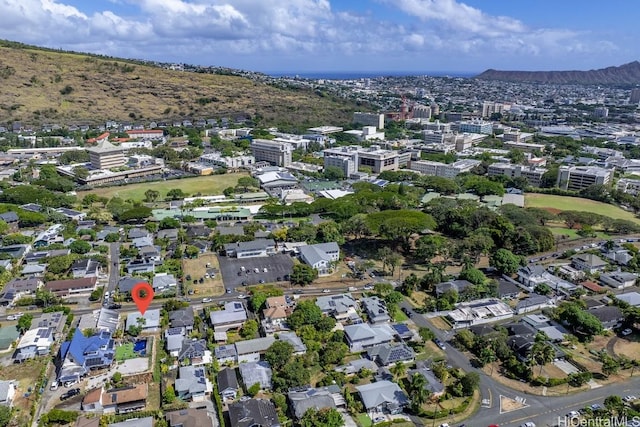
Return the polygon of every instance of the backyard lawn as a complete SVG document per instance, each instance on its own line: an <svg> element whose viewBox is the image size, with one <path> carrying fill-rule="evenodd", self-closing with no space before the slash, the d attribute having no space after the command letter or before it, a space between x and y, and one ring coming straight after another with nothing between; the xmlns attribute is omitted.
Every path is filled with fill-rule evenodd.
<svg viewBox="0 0 640 427"><path fill-rule="evenodd" d="M546 194L528 193L525 196L525 207L531 207L548 208L563 211L567 210L584 211L590 212L610 217L616 219L623 219L632 221L640 224L640 220L636 218L634 214L624 210L616 206L604 203L582 198Z"/></svg>
<svg viewBox="0 0 640 427"><path fill-rule="evenodd" d="M116 347L116 360L119 362L139 357L134 351L134 343L126 343Z"/></svg>
<svg viewBox="0 0 640 427"><path fill-rule="evenodd" d="M79 199L90 193L109 198L115 197L119 197L123 199L144 200L144 194L148 189L157 190L160 194L158 200L164 200L167 192L172 189L179 189L191 196L197 193L204 195L218 195L222 194L223 190L228 187L235 187L239 178L247 175L243 173L229 173L231 174L205 176L172 180L130 184L122 186L106 187L98 188L87 191L78 192Z"/></svg>

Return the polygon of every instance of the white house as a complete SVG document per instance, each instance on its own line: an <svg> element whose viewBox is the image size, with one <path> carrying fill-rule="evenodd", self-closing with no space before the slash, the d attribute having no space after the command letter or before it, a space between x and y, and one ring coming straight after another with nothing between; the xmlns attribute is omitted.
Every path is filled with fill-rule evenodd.
<svg viewBox="0 0 640 427"><path fill-rule="evenodd" d="M299 247L300 257L302 261L318 271L319 275L329 275L332 271L332 263L339 260L340 252L338 244L335 242L330 242L311 245L307 245Z"/></svg>
<svg viewBox="0 0 640 427"><path fill-rule="evenodd" d="M620 289L631 287L635 285L637 279L637 275L633 273L625 272L612 272L610 273L604 273L600 274L600 281L605 284L613 288Z"/></svg>
<svg viewBox="0 0 640 427"><path fill-rule="evenodd" d="M11 407L13 402L14 397L16 393L16 380L10 380L8 381L0 381L0 405L7 406Z"/></svg>

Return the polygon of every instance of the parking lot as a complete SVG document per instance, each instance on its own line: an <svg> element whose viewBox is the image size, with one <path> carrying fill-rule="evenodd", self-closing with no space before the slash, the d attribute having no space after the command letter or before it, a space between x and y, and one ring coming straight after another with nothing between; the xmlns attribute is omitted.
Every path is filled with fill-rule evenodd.
<svg viewBox="0 0 640 427"><path fill-rule="evenodd" d="M273 256L237 259L221 256L219 258L220 269L225 288L232 289L244 285L252 285L259 284L261 279L266 283L270 283L287 280L292 271L293 264L293 257L283 254L278 254Z"/></svg>

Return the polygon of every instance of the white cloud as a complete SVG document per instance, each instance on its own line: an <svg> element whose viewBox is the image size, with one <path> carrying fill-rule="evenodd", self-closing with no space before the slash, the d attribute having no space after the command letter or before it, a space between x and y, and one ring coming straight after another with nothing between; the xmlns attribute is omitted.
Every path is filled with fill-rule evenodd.
<svg viewBox="0 0 640 427"><path fill-rule="evenodd" d="M111 55L161 60L245 67L259 69L263 66L299 69L303 67L323 69L340 68L414 69L423 66L430 70L447 68L451 63L464 61L494 65L491 61L503 61L506 57L531 62L531 58L563 58L588 57L594 53L610 55L618 49L611 41L597 40L588 32L531 28L516 18L491 15L456 0L376 0L397 8L406 15L400 20L375 15L370 11L333 11L329 0L109 0L109 9L91 13L65 3L65 0L0 0L0 37L25 42L80 51L84 50Z"/></svg>

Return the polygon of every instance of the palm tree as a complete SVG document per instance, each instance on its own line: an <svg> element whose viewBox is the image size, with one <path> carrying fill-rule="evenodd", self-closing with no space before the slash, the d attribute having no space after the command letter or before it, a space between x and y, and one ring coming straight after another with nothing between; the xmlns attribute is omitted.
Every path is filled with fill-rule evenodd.
<svg viewBox="0 0 640 427"><path fill-rule="evenodd" d="M396 379L396 380L404 375L406 371L406 364L405 366L403 362L398 362L390 368L391 373L393 374Z"/></svg>
<svg viewBox="0 0 640 427"><path fill-rule="evenodd" d="M542 374L542 370L544 366L554 360L555 356L555 352L552 346L548 343L544 341L536 341L533 345L531 349L531 358L534 362L540 366L540 375Z"/></svg>
<svg viewBox="0 0 640 427"><path fill-rule="evenodd" d="M416 372L410 379L409 387L409 391L411 395L411 406L412 410L416 413L420 411L421 406L427 401L430 395L429 390L425 388L426 382L424 376Z"/></svg>

